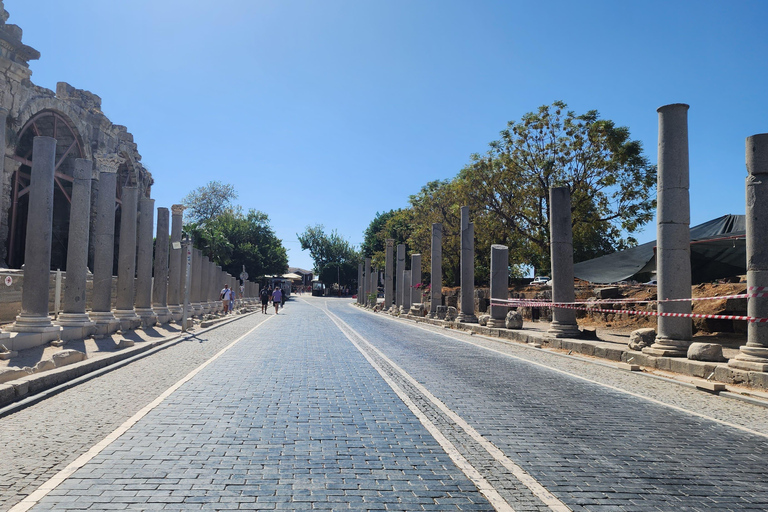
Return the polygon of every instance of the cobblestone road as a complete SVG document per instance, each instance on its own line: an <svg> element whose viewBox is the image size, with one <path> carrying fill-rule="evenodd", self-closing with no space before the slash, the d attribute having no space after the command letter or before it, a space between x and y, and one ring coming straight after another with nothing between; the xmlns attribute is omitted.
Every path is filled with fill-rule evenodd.
<svg viewBox="0 0 768 512"><path fill-rule="evenodd" d="M189 372L266 318L270 319L208 365L43 498L32 510L456 510L701 510L768 510L768 414L764 408L699 392L657 380L513 344L413 324L358 310L344 300L309 298L292 300L278 317L250 316L93 380L0 420L0 494L0 509L5 511L98 442Z"/></svg>

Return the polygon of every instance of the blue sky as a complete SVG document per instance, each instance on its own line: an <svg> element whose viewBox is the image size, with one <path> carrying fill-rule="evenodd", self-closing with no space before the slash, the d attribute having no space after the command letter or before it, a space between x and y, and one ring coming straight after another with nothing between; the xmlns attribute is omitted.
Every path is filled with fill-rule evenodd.
<svg viewBox="0 0 768 512"><path fill-rule="evenodd" d="M484 152L508 121L560 99L579 114L592 109L630 130L653 163L657 158L657 107L671 103L689 103L692 226L726 213L744 213L745 137L768 131L768 33L765 29L768 1L607 1L401 0L130 0L4 0L11 19L24 30L24 42L42 52L41 60L31 62L33 83L53 89L59 80L99 95L110 121L127 126L156 182L152 190L158 206L171 206L193 189L215 179L236 185L241 206L265 211L288 250L290 265L311 268L313 262L295 238L309 224L323 223L357 245L376 212L407 206L407 199L429 181L454 177L474 152ZM641 243L656 238L653 223L638 238Z"/></svg>

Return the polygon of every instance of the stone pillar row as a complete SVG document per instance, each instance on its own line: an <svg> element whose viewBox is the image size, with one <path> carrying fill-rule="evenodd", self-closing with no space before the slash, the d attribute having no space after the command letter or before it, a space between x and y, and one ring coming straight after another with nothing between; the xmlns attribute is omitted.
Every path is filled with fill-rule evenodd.
<svg viewBox="0 0 768 512"><path fill-rule="evenodd" d="M21 312L8 330L18 333L9 342L14 349L28 348L59 339L108 336L119 329L127 330L181 319L186 285L186 252L181 243L183 206L172 206L172 223L167 208L157 208L157 229L153 248L155 200L143 195L136 186L123 186L119 209L116 208L117 170L124 160L116 155L94 154L97 174L94 181L93 161L77 158L74 166L68 237L67 267L62 311L53 323L49 314L49 301L54 179L57 141L50 137L34 137L33 148ZM191 272L192 310L196 315L220 311L219 288L222 281L239 291L237 280L226 274L198 250L193 250L193 268ZM86 300L89 242L94 247L92 304L90 312L86 312ZM116 212L119 211L120 230L116 293L113 306L113 267ZM93 236L89 239L92 185L96 196ZM254 296L253 283L245 283L245 297ZM0 141L4 142L3 132L6 123L0 123ZM0 333L0 338L11 338L10 333ZM0 121L8 112L0 109Z"/></svg>

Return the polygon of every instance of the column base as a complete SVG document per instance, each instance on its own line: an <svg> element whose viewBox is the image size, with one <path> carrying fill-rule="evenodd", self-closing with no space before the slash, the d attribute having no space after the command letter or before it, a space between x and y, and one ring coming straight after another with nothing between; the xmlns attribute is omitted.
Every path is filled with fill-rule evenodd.
<svg viewBox="0 0 768 512"><path fill-rule="evenodd" d="M478 323L478 318L473 314L465 314L461 313L457 316L456 321L462 323Z"/></svg>
<svg viewBox="0 0 768 512"><path fill-rule="evenodd" d="M115 318L119 321L120 325L120 329L124 331L132 330L138 328L141 324L141 319L136 313L134 309L129 309L123 310L115 309L114 314Z"/></svg>
<svg viewBox="0 0 768 512"><path fill-rule="evenodd" d="M686 340L676 340L665 337L661 337L657 336L655 341L651 346L642 348L643 353L651 356L660 357L686 357L688 348L691 342Z"/></svg>
<svg viewBox="0 0 768 512"><path fill-rule="evenodd" d="M69 340L78 340L87 338L94 334L96 328L96 324L92 322L88 322L78 325L62 325L62 330L60 334L60 339L64 341Z"/></svg>
<svg viewBox="0 0 768 512"><path fill-rule="evenodd" d="M498 319L490 318L487 323L487 327L494 328L505 328L506 324L505 325L505 320L504 318L500 319Z"/></svg>
<svg viewBox="0 0 768 512"><path fill-rule="evenodd" d="M181 321L183 314L183 305L171 305L167 307L169 309L172 321L177 322Z"/></svg>
<svg viewBox="0 0 768 512"><path fill-rule="evenodd" d="M579 329L577 324L563 323L555 321L552 321L547 332L547 336L558 338L577 338L581 336L581 332Z"/></svg>
<svg viewBox="0 0 768 512"><path fill-rule="evenodd" d="M136 308L135 311L136 315L140 318L141 326L144 329L154 326L157 322L157 317L152 309L153 308Z"/></svg>
<svg viewBox="0 0 768 512"><path fill-rule="evenodd" d="M159 324L163 324L168 323L171 319L172 315L170 309L164 306L159 306L157 307L153 307L153 312L155 315Z"/></svg>
<svg viewBox="0 0 768 512"><path fill-rule="evenodd" d="M190 305L190 309L192 313L192 316L200 317L204 313L204 309L201 303L193 303L191 304Z"/></svg>
<svg viewBox="0 0 768 512"><path fill-rule="evenodd" d="M63 327L82 327L95 326L95 324L86 313L61 313L54 323Z"/></svg>
<svg viewBox="0 0 768 512"><path fill-rule="evenodd" d="M49 316L35 316L22 314L16 317L16 321L6 329L13 332L28 333L59 332L62 328L53 324Z"/></svg>
<svg viewBox="0 0 768 512"><path fill-rule="evenodd" d="M728 367L751 371L764 372L768 372L768 348L751 346L748 345L740 347L740 353L734 358L728 361Z"/></svg>
<svg viewBox="0 0 768 512"><path fill-rule="evenodd" d="M105 312L96 312L92 311L89 315L90 319L95 323L95 327L93 331L93 335L95 339L103 338L109 336L120 328L120 321L116 319L111 311Z"/></svg>

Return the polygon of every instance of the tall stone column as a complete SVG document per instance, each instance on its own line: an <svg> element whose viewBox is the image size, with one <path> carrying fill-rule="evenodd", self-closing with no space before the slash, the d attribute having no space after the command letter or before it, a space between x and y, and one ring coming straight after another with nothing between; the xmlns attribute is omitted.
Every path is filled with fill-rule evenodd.
<svg viewBox="0 0 768 512"><path fill-rule="evenodd" d="M509 269L508 246L495 244L491 246L491 256L490 261L491 265L490 288L491 299L497 299L506 300L509 296ZM490 318L487 324L488 327L505 327L505 319L508 308L504 306L496 306L492 305L490 308Z"/></svg>
<svg viewBox="0 0 768 512"><path fill-rule="evenodd" d="M429 318L436 318L437 308L442 302L442 224L438 223L432 223L431 256L430 271L431 275L430 294L431 294Z"/></svg>
<svg viewBox="0 0 768 512"><path fill-rule="evenodd" d="M573 258L572 222L570 192L568 187L551 187L550 192L550 244L552 280L551 280L553 302L568 303L575 301ZM576 319L576 311L572 309L552 308L552 320L548 331L548 335L560 338L578 337L580 333Z"/></svg>
<svg viewBox="0 0 768 512"><path fill-rule="evenodd" d="M394 239L387 239L385 247L385 278L384 289L385 293L383 310L387 311L391 308L394 299L393 294L394 290L393 275L393 259Z"/></svg>
<svg viewBox="0 0 768 512"><path fill-rule="evenodd" d="M21 312L9 330L18 332L49 333L41 339L41 344L57 338L61 328L53 325L49 316L49 293L53 206L56 147L57 141L50 137L37 136L33 140L33 152L25 246L24 281Z"/></svg>
<svg viewBox="0 0 768 512"><path fill-rule="evenodd" d="M369 300L369 304L372 308L377 304L378 292L378 269L373 269L371 273L370 286L370 291L373 295L373 298Z"/></svg>
<svg viewBox="0 0 768 512"><path fill-rule="evenodd" d="M208 265L207 298L210 309L210 313L213 314L217 311L221 303L218 299L218 294L215 290L216 284L216 264L211 260Z"/></svg>
<svg viewBox="0 0 768 512"><path fill-rule="evenodd" d="M364 280L365 286L364 290L365 290L363 302L364 305L367 305L369 301L369 296L371 292L371 258L365 258L365 267L364 265L365 275Z"/></svg>
<svg viewBox="0 0 768 512"><path fill-rule="evenodd" d="M122 330L128 330L137 327L141 322L134 309L136 261L138 189L135 185L122 188L121 222L118 255L118 273L116 306L114 314L120 321Z"/></svg>
<svg viewBox="0 0 768 512"><path fill-rule="evenodd" d="M92 164L91 160L76 159L74 168L70 212L70 219L68 235L68 245L66 275L62 313L58 317L57 324L69 328L82 330L79 337L86 337L91 334L91 329L95 326L86 313L86 293L90 214L92 170Z"/></svg>
<svg viewBox="0 0 768 512"><path fill-rule="evenodd" d="M358 282L357 299L357 303L361 305L363 304L364 296L364 288L365 288L364 284L363 263L358 263Z"/></svg>
<svg viewBox="0 0 768 512"><path fill-rule="evenodd" d="M688 132L687 121L688 104L671 104L659 108L659 138L657 192L657 294L660 301L668 299L691 299L690 232ZM657 323L657 335L654 344L643 349L643 353L655 356L685 356L692 337L692 320L688 318L667 317L659 316ZM660 303L657 309L661 313L692 313L691 301Z"/></svg>
<svg viewBox="0 0 768 512"><path fill-rule="evenodd" d="M466 323L476 323L478 320L474 313L474 224L469 222L469 207L464 205L461 209L461 220L460 224L461 234L460 271L460 282L459 313L456 321Z"/></svg>
<svg viewBox="0 0 768 512"><path fill-rule="evenodd" d="M153 326L157 323L157 318L152 308L152 270L153 248L154 208L155 200L142 195L139 201L139 217L137 251L137 271L135 305L135 312L141 319L142 328Z"/></svg>
<svg viewBox="0 0 768 512"><path fill-rule="evenodd" d="M112 298L113 280L116 191L117 187L117 170L124 160L116 155L98 154L95 159L99 172L99 188L96 200L96 215L92 240L92 244L94 248L92 306L89 316L96 325L97 337L109 335L117 330L120 324L112 312Z"/></svg>
<svg viewBox="0 0 768 512"><path fill-rule="evenodd" d="M223 288L223 275L224 273L221 266L216 266L215 273L214 283L215 297L219 297L220 290ZM217 312L223 311L223 306L220 300L217 308Z"/></svg>
<svg viewBox="0 0 768 512"><path fill-rule="evenodd" d="M396 249L395 278L396 279L395 302L396 310L402 311L404 290L403 289L403 273L405 270L405 257L406 252L404 244L398 244Z"/></svg>
<svg viewBox="0 0 768 512"><path fill-rule="evenodd" d="M183 293L182 264L184 260L183 252L181 246L181 239L183 223L183 205L176 204L171 206L171 229L169 253L168 282L168 307L174 321L180 321L182 314Z"/></svg>
<svg viewBox="0 0 768 512"><path fill-rule="evenodd" d="M171 313L168 307L167 294L168 296L169 245L168 241L169 237L169 212L168 208L161 207L157 209L157 228L155 245L154 268L154 275L152 295L153 310L159 323L163 324L169 322L171 318Z"/></svg>
<svg viewBox="0 0 768 512"><path fill-rule="evenodd" d="M748 175L746 181L746 247L747 279L748 287L768 287L768 133L750 136L746 140L746 163ZM747 326L747 344L740 347L739 354L728 362L728 366L749 371L768 372L768 323L749 322ZM768 297L750 297L747 304L747 315L754 318L768 318Z"/></svg>
<svg viewBox="0 0 768 512"><path fill-rule="evenodd" d="M197 249L193 249L191 292L193 312L194 316L202 316L204 309L201 302L201 283L202 255L202 251Z"/></svg>
<svg viewBox="0 0 768 512"><path fill-rule="evenodd" d="M200 283L200 301L203 308L203 314L209 314L211 310L211 305L209 301L210 279L210 260L208 256L204 255L203 254L201 262Z"/></svg>
<svg viewBox="0 0 768 512"><path fill-rule="evenodd" d="M410 297L410 305L422 303L422 290L420 285L422 280L421 263L421 254L411 254L410 289L411 290Z"/></svg>
<svg viewBox="0 0 768 512"><path fill-rule="evenodd" d="M403 302L402 306L402 310L404 314L408 314L411 306L411 270L404 270L402 276L402 280L401 285L404 292L402 298Z"/></svg>
<svg viewBox="0 0 768 512"><path fill-rule="evenodd" d="M4 178L5 172L6 136L6 125L9 112L6 108L0 106L0 178ZM0 179L0 211L4 216L7 210L4 204L6 196L6 192L3 179ZM6 250L4 244L0 249L0 265L3 269L8 267L6 260Z"/></svg>

